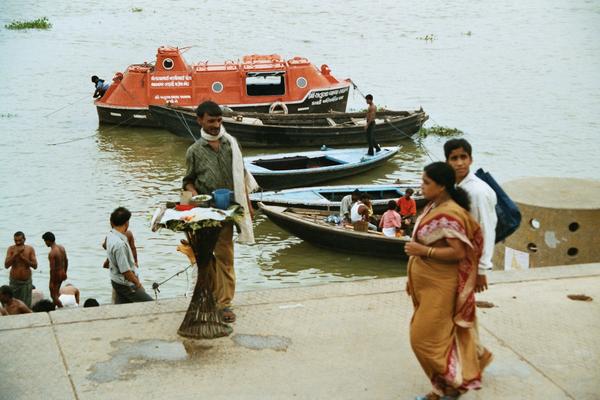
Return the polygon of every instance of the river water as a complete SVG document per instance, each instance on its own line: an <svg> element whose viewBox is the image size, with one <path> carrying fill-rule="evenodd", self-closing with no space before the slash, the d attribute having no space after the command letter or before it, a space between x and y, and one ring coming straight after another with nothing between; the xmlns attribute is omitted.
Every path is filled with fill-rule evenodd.
<svg viewBox="0 0 600 400"><path fill-rule="evenodd" d="M185 267L186 259L174 250L180 235L165 231L151 233L148 215L159 202L176 198L184 166L184 155L189 143L161 130L99 127L92 99L91 74L109 79L129 64L153 60L158 45L193 46L186 54L187 62L232 60L253 53L306 56L317 65L327 63L338 78L352 77L362 91L374 94L376 104L395 109L412 109L421 106L431 115L430 123L459 128L474 147L475 166L485 166L500 182L524 176L598 177L600 116L600 2L579 0L482 2L386 1L369 4L359 1L248 2L188 1L137 2L126 1L28 1L4 0L0 5L0 130L0 243L4 249L12 243L12 233L22 229L37 252L40 263L33 282L47 291L48 263L41 235L51 229L70 254L70 280L81 289L83 297L97 297L102 304L110 300L109 277L101 267L105 255L99 246L109 228L109 213L120 204L133 210L132 228L138 242L143 282L146 288ZM349 255L321 249L288 234L260 215L255 222L257 245L236 245L237 290L284 287L402 275L406 271L404 262ZM416 144L405 142L403 152L385 167L344 181L354 183L417 181L421 169L430 159ZM14 19L32 19L47 16L54 26L48 31L9 31L3 26ZM160 298L182 296L187 286L184 273L163 285ZM443 139L430 137L423 141L434 159L442 158ZM349 108L365 108L360 95L351 95ZM8 270L0 271L0 283L8 282ZM247 156L270 150L251 150ZM434 40L420 40L429 34Z"/></svg>

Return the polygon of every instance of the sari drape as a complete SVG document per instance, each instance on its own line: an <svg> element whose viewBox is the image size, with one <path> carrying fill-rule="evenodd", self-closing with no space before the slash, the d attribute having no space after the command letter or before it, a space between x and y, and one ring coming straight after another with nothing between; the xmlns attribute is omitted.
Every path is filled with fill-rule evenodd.
<svg viewBox="0 0 600 400"><path fill-rule="evenodd" d="M410 339L413 350L421 366L431 381L435 393L442 395L451 390L465 391L469 389L478 389L481 385L481 364L478 357L474 290L476 281L478 262L483 246L483 238L479 226L469 213L451 199L437 206L429 205L417 221L413 233L413 240L425 245L435 247L437 242L443 243L443 239L459 239L466 247L466 256L459 261L447 262L425 257L410 257L408 268L408 284L414 307L414 312L410 326Z"/></svg>

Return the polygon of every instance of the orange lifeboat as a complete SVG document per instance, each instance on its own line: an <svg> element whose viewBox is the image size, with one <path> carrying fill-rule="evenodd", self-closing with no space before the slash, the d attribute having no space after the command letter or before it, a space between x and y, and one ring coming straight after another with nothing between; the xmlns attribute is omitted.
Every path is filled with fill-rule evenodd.
<svg viewBox="0 0 600 400"><path fill-rule="evenodd" d="M339 80L334 77L326 64L318 68L303 57L294 57L286 61L280 55L247 55L237 62L229 60L219 64L202 63L188 64L177 47L159 47L154 64L135 64L128 67L125 72L116 73L109 88L103 96L95 102L100 122L134 126L159 126L149 111L148 106L171 104L192 109L204 100L211 100L238 111L306 113L337 111L345 112L351 84L349 80Z"/></svg>

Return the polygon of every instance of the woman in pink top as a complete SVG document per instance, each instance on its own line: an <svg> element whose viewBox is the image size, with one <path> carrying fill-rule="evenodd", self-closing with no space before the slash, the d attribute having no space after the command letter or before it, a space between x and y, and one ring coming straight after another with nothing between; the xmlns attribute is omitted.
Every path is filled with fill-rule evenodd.
<svg viewBox="0 0 600 400"><path fill-rule="evenodd" d="M395 237L397 230L401 230L402 222L400 214L396 210L397 206L395 200L390 200L388 203L388 210L383 214L379 224L379 226L382 230L383 234L388 237Z"/></svg>

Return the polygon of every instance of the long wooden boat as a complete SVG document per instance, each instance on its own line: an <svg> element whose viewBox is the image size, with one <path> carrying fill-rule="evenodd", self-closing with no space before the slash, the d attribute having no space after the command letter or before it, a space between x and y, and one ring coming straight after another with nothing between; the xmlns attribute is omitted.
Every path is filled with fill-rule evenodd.
<svg viewBox="0 0 600 400"><path fill-rule="evenodd" d="M372 156L367 156L365 148L347 149L324 149L317 151L264 155L244 158L246 169L251 172L261 188L268 190L307 186L364 172L380 165L390 159L399 151L399 147L384 147Z"/></svg>
<svg viewBox="0 0 600 400"><path fill-rule="evenodd" d="M265 205L259 202L259 209L269 217L274 223L298 237L313 244L337 250L354 253L379 257L406 258L404 247L409 240L405 238L390 238L377 231L363 232L355 231L350 225L332 225L324 221L329 213L325 211L291 208Z"/></svg>
<svg viewBox="0 0 600 400"><path fill-rule="evenodd" d="M189 65L182 55L183 50L175 47L159 47L154 63L129 65L123 73L117 71L105 95L95 102L100 122L123 125L156 127L160 126L148 109L149 105L173 104L190 109L196 108L201 101L209 99L237 110L258 112L283 111L292 113L303 112L310 113L314 112L345 111L351 84L351 80L339 80L332 75L329 66L323 65L319 68L303 57L297 56L287 60L276 54L264 55L248 55L237 61L228 60L221 63L201 62Z"/></svg>
<svg viewBox="0 0 600 400"><path fill-rule="evenodd" d="M381 214L386 211L389 200L396 200L405 194L406 189L411 188L418 194L418 189L417 185L401 184L372 184L370 185L347 185L308 187L290 189L275 191L268 191L258 192L250 194L250 199L255 207L259 201L266 205L270 205L286 207L305 208L338 212L340 208L340 204L343 197L350 194L355 190L358 190L369 195L375 214ZM418 207L424 206L426 201L421 195L413 195Z"/></svg>
<svg viewBox="0 0 600 400"><path fill-rule="evenodd" d="M324 145L331 146L365 145L366 141L365 130L366 113L362 112L345 113L339 112L300 114L238 113L224 113L223 124L228 132L237 138L244 147L270 147L274 146L291 147L311 147ZM377 112L375 132L376 140L380 143L393 143L410 138L417 133L429 116L421 109L413 111L395 111L389 110ZM173 106L151 106L149 108L154 120L158 121L163 127L178 136L191 140L195 140L200 137L200 128L197 123L195 113L187 109Z"/></svg>

